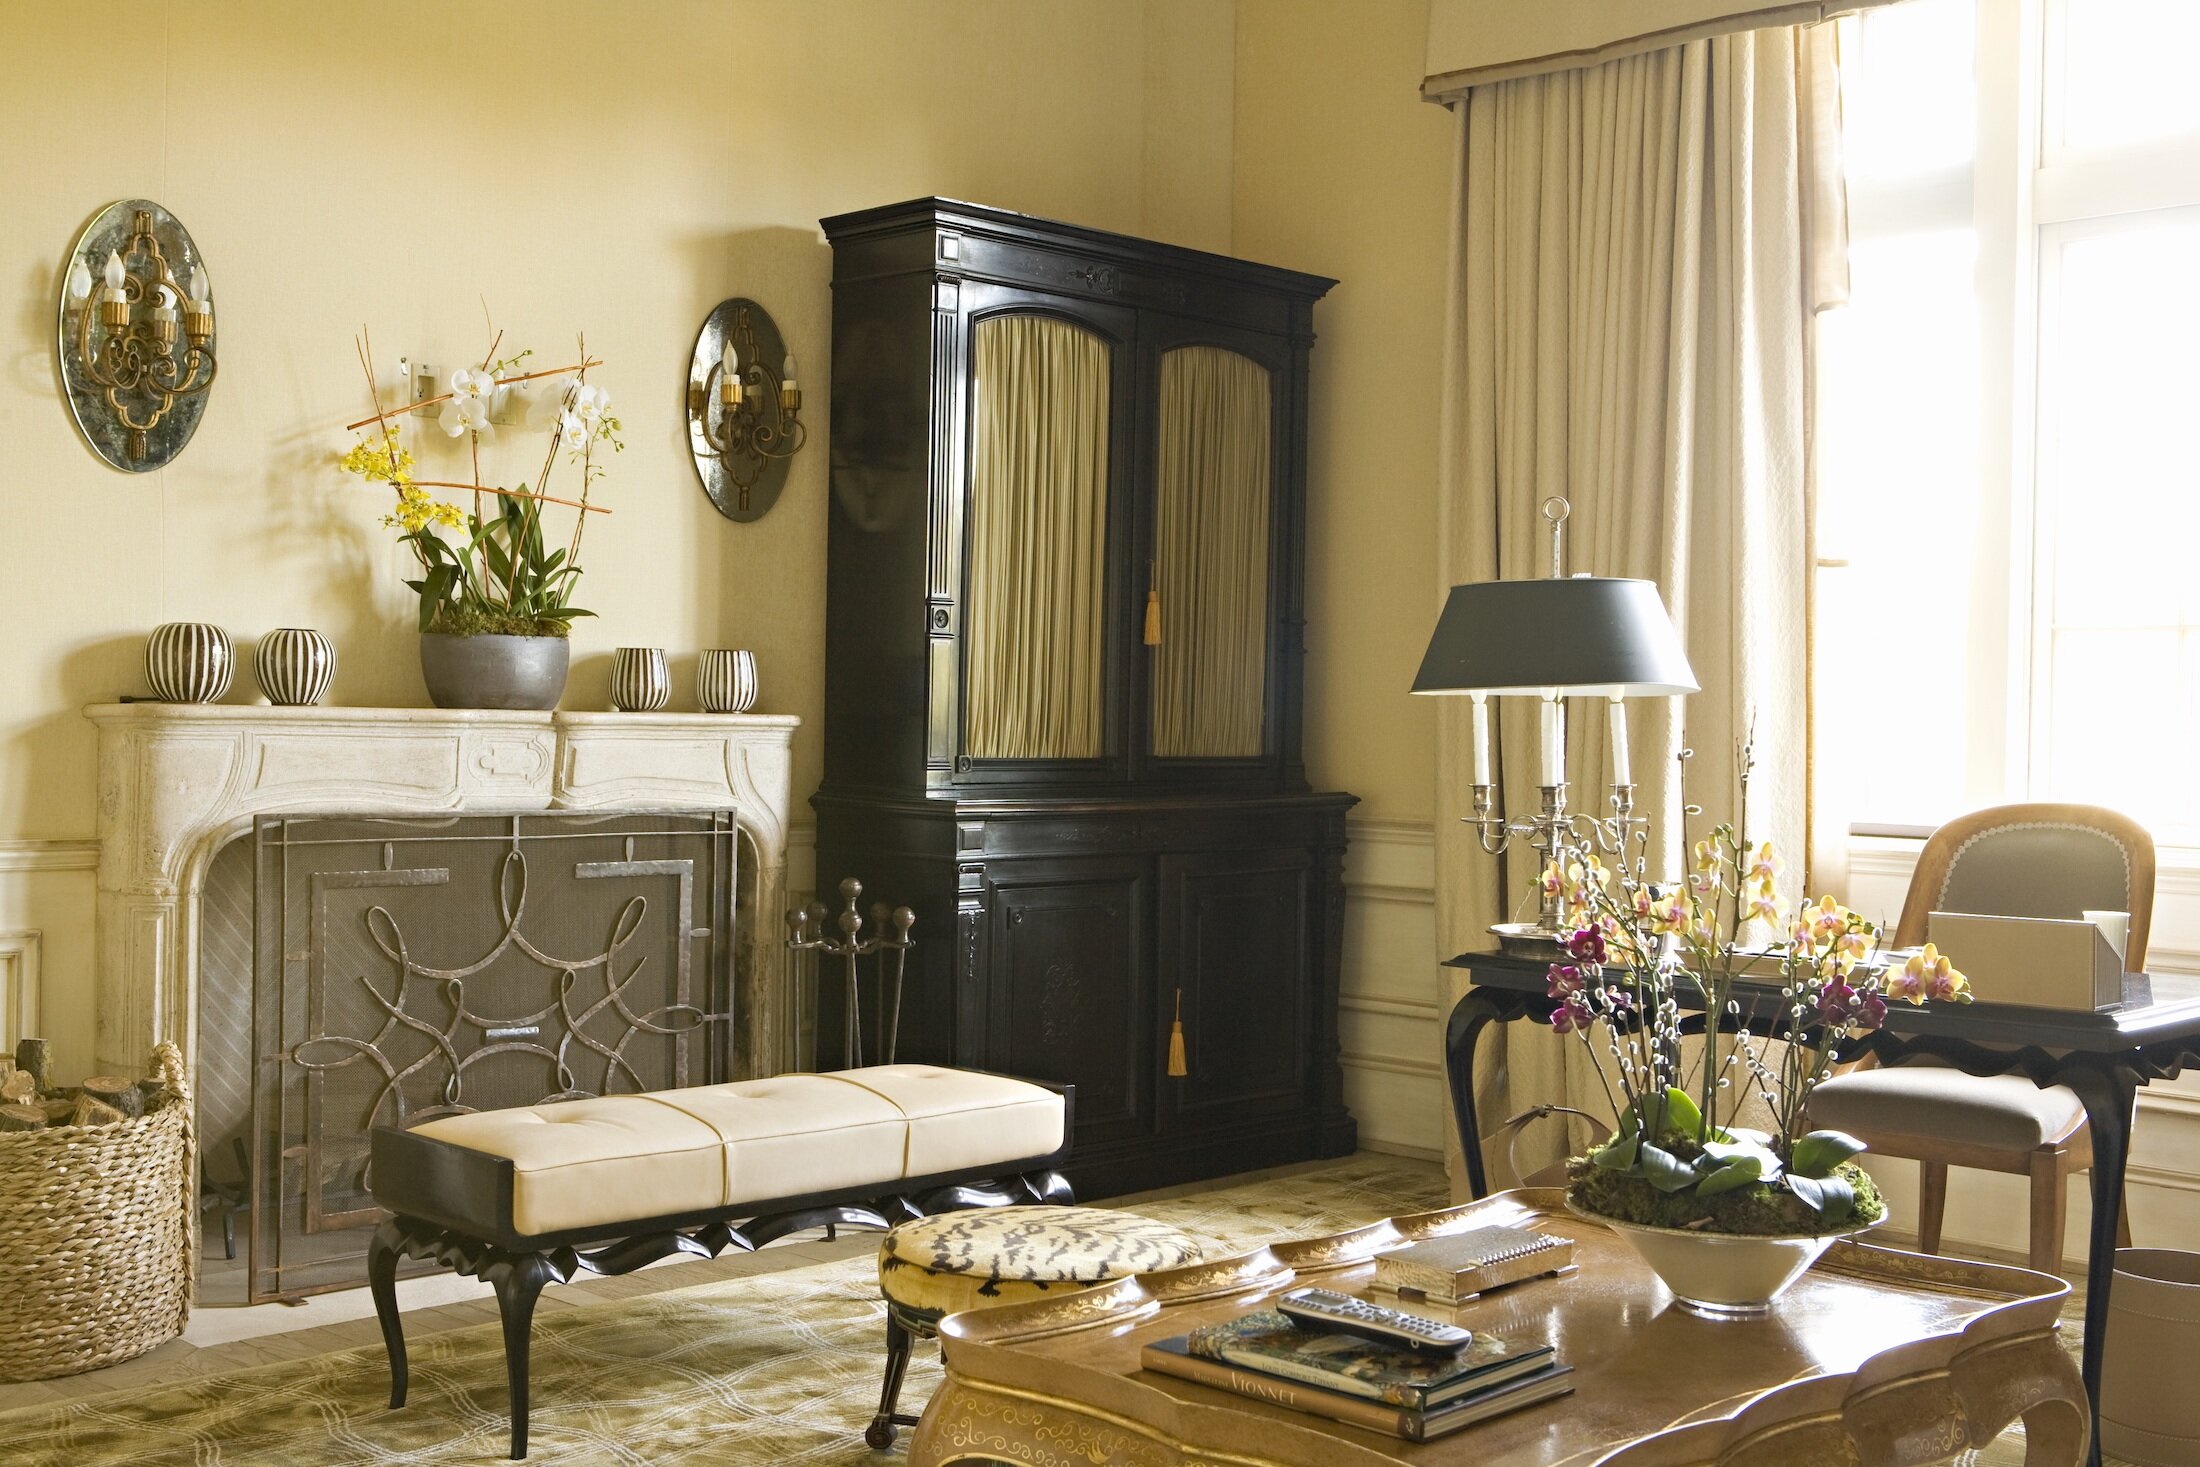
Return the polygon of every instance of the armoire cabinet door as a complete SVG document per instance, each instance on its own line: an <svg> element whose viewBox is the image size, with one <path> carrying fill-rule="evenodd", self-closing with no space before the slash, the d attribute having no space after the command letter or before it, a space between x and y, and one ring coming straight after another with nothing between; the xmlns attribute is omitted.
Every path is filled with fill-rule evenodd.
<svg viewBox="0 0 2200 1467"><path fill-rule="evenodd" d="M1110 670L1120 659L1121 549L1128 527L1127 462L1131 358L1128 313L1045 310L1026 293L972 288L967 350L968 427L961 753L969 768L1099 763L1121 740L1110 727L1121 692Z"/></svg>
<svg viewBox="0 0 2200 1467"><path fill-rule="evenodd" d="M1263 753L1270 648L1271 518L1274 498L1272 372L1257 359L1225 346L1197 343L1160 351L1157 376L1151 629L1152 657L1150 749L1155 758L1258 759Z"/></svg>
<svg viewBox="0 0 2200 1467"><path fill-rule="evenodd" d="M1307 1104L1309 1065L1309 932L1313 867L1310 854L1304 850L1206 853L1160 857L1160 1003L1172 1010L1180 992L1188 1074L1165 1081L1168 1129L1270 1115Z"/></svg>
<svg viewBox="0 0 2200 1467"><path fill-rule="evenodd" d="M1150 866L1143 860L1006 861L990 867L988 1067L1019 1076L1075 1084L1077 1136L1085 1142L1142 1136L1152 1131L1154 1011L1138 975L1147 971L1150 934Z"/></svg>

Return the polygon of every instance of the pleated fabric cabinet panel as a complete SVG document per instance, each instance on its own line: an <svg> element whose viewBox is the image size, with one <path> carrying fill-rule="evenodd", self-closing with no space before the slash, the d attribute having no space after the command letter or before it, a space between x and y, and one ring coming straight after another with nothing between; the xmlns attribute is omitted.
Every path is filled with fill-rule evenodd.
<svg viewBox="0 0 2200 1467"><path fill-rule="evenodd" d="M1102 654L1111 348L1102 338L1061 320L1035 315L1002 315L974 326L970 599L964 748L980 759L1099 758L1102 753Z"/></svg>
<svg viewBox="0 0 2200 1467"><path fill-rule="evenodd" d="M1161 364L1155 579L1160 605L1160 641L1155 649L1152 750L1162 757L1251 757L1262 753L1268 606L1271 412L1269 372L1241 353L1210 346L1188 346L1165 352Z"/></svg>

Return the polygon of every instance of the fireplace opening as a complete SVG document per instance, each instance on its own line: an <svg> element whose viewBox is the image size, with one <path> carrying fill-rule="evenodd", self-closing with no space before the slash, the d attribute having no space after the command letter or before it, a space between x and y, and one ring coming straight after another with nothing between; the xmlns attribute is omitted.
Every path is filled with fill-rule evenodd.
<svg viewBox="0 0 2200 1467"><path fill-rule="evenodd" d="M449 1113L716 1082L735 1077L737 832L731 812L553 813L508 816L266 817L214 858L202 894L198 1065L200 1147L206 1180L200 1301L219 1304L290 1298L362 1283L367 1236L380 1217L369 1196L368 1139L375 1124L411 1125Z"/></svg>

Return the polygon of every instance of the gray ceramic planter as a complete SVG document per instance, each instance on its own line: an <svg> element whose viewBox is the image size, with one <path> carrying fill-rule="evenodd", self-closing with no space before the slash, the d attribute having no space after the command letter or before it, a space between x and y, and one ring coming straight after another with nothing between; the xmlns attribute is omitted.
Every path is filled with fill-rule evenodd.
<svg viewBox="0 0 2200 1467"><path fill-rule="evenodd" d="M462 636L425 632L421 636L421 663L430 698L438 708L454 709L547 710L557 706L569 672L570 644L566 638L542 636L486 635Z"/></svg>

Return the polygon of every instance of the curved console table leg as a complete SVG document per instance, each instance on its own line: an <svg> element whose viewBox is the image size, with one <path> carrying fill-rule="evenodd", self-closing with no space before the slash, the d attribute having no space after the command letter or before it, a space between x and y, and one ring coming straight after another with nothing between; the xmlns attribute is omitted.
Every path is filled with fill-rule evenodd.
<svg viewBox="0 0 2200 1467"><path fill-rule="evenodd" d="M1445 1045L1446 1077L1450 1091L1454 1118L1472 1200L1489 1195L1474 1090L1474 1063L1481 1033L1491 1022L1507 1022L1525 1015L1527 1007L1517 996L1472 987L1456 1002L1447 1024Z"/></svg>
<svg viewBox="0 0 2200 1467"><path fill-rule="evenodd" d="M2127 1064L2070 1064L2054 1076L2055 1082L2070 1087L2084 1103L2093 1144L2093 1159L2089 1174L2092 1208L2086 1284L2087 1288L2081 1372L2091 1405L2091 1442L2086 1460L2097 1467L2099 1463L2099 1400L2112 1279L2119 1232L2131 1128L2139 1077Z"/></svg>

